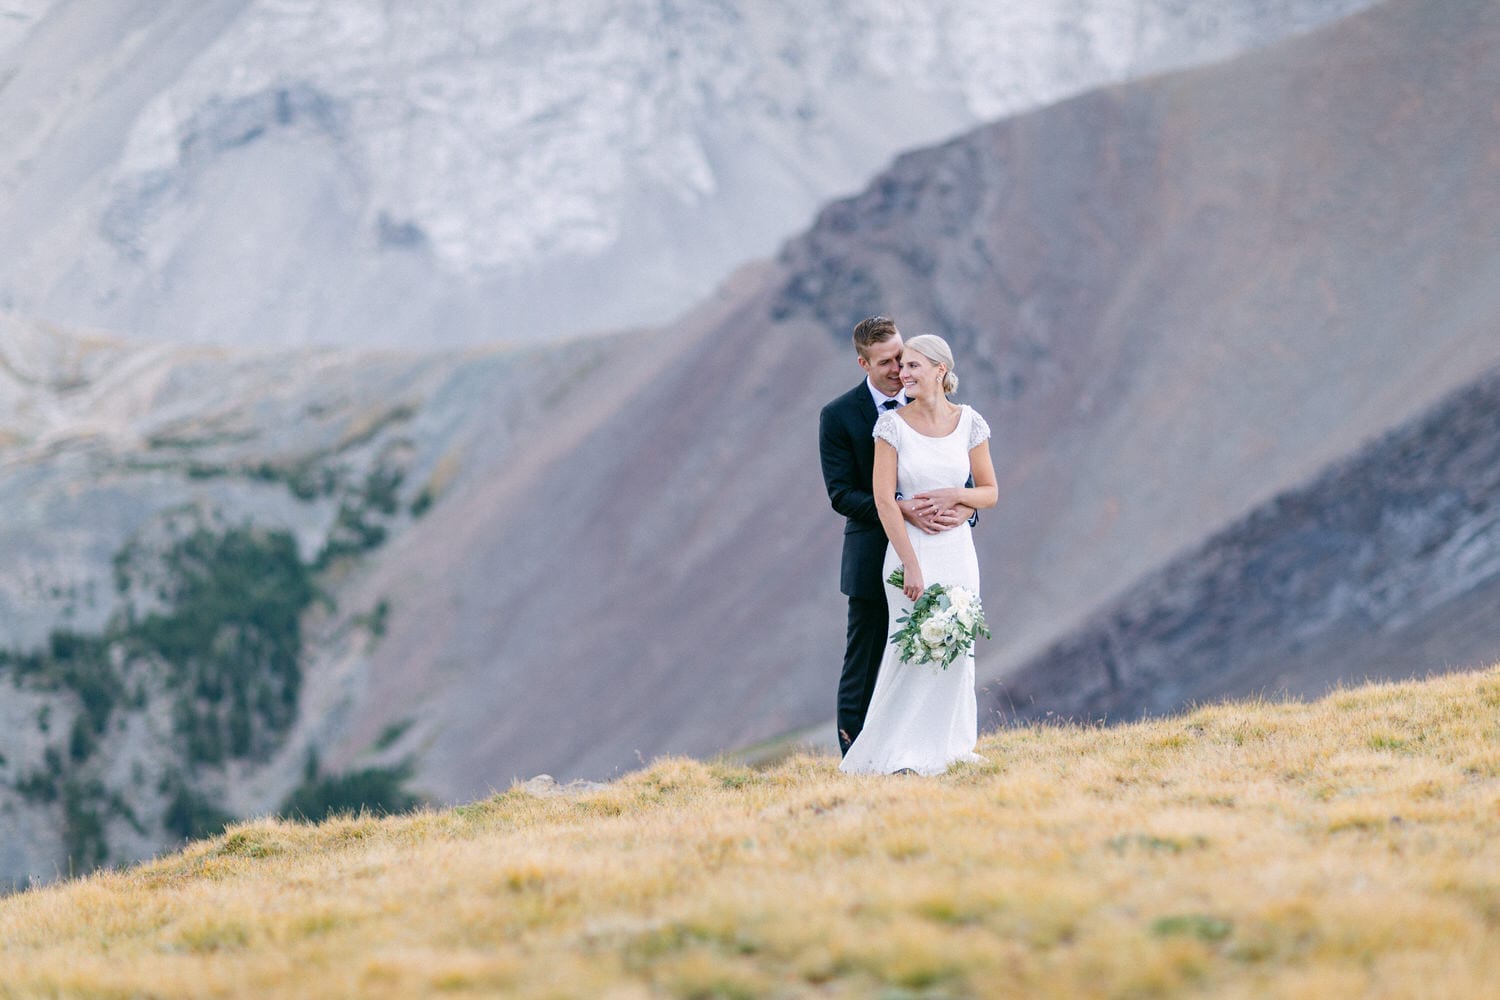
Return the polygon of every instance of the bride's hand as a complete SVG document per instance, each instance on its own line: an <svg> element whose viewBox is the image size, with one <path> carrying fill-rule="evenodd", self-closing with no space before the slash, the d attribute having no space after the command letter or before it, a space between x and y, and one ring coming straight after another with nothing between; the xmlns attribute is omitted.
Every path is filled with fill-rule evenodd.
<svg viewBox="0 0 1500 1000"><path fill-rule="evenodd" d="M960 502L963 495L963 490L956 488L940 488L917 493L913 500L929 504L931 513L936 514L950 510Z"/></svg>
<svg viewBox="0 0 1500 1000"><path fill-rule="evenodd" d="M903 592L907 598L915 602L926 589L919 566L912 566L903 568Z"/></svg>

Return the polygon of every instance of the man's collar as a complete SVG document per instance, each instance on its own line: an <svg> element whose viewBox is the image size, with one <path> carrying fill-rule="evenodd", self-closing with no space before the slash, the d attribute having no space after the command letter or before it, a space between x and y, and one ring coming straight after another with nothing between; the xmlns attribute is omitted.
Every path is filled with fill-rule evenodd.
<svg viewBox="0 0 1500 1000"><path fill-rule="evenodd" d="M903 388L894 396L888 396L877 389L868 375L864 383L871 396L873 403L878 412L883 409L883 403L890 399L895 399L903 406L907 402Z"/></svg>

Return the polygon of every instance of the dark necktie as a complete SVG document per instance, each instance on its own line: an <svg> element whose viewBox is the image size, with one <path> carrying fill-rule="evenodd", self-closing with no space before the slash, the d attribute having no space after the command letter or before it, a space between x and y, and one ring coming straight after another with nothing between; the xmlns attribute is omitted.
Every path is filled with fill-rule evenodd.
<svg viewBox="0 0 1500 1000"><path fill-rule="evenodd" d="M899 404L898 400L894 399L887 399L882 405L885 410L892 410L898 408Z"/></svg>

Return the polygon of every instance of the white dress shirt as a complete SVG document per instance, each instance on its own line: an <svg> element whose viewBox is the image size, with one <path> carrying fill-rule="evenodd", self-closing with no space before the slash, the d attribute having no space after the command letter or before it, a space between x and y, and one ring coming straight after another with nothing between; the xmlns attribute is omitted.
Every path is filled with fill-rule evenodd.
<svg viewBox="0 0 1500 1000"><path fill-rule="evenodd" d="M885 402L894 398L898 403L898 409L909 401L905 397L904 388L893 397L886 395L876 388L870 378L867 376L866 383L876 407L878 415L886 410Z"/></svg>

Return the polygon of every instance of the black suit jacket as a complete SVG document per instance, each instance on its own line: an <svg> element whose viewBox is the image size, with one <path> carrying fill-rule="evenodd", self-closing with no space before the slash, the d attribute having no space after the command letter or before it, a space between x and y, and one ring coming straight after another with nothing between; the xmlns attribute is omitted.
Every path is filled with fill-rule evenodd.
<svg viewBox="0 0 1500 1000"><path fill-rule="evenodd" d="M862 380L856 387L830 402L821 410L819 428L820 458L825 485L833 509L846 518L842 558L840 588L845 595L879 599L884 596L881 574L887 543L876 509L872 489L874 446L872 433L878 414L866 382Z"/></svg>

